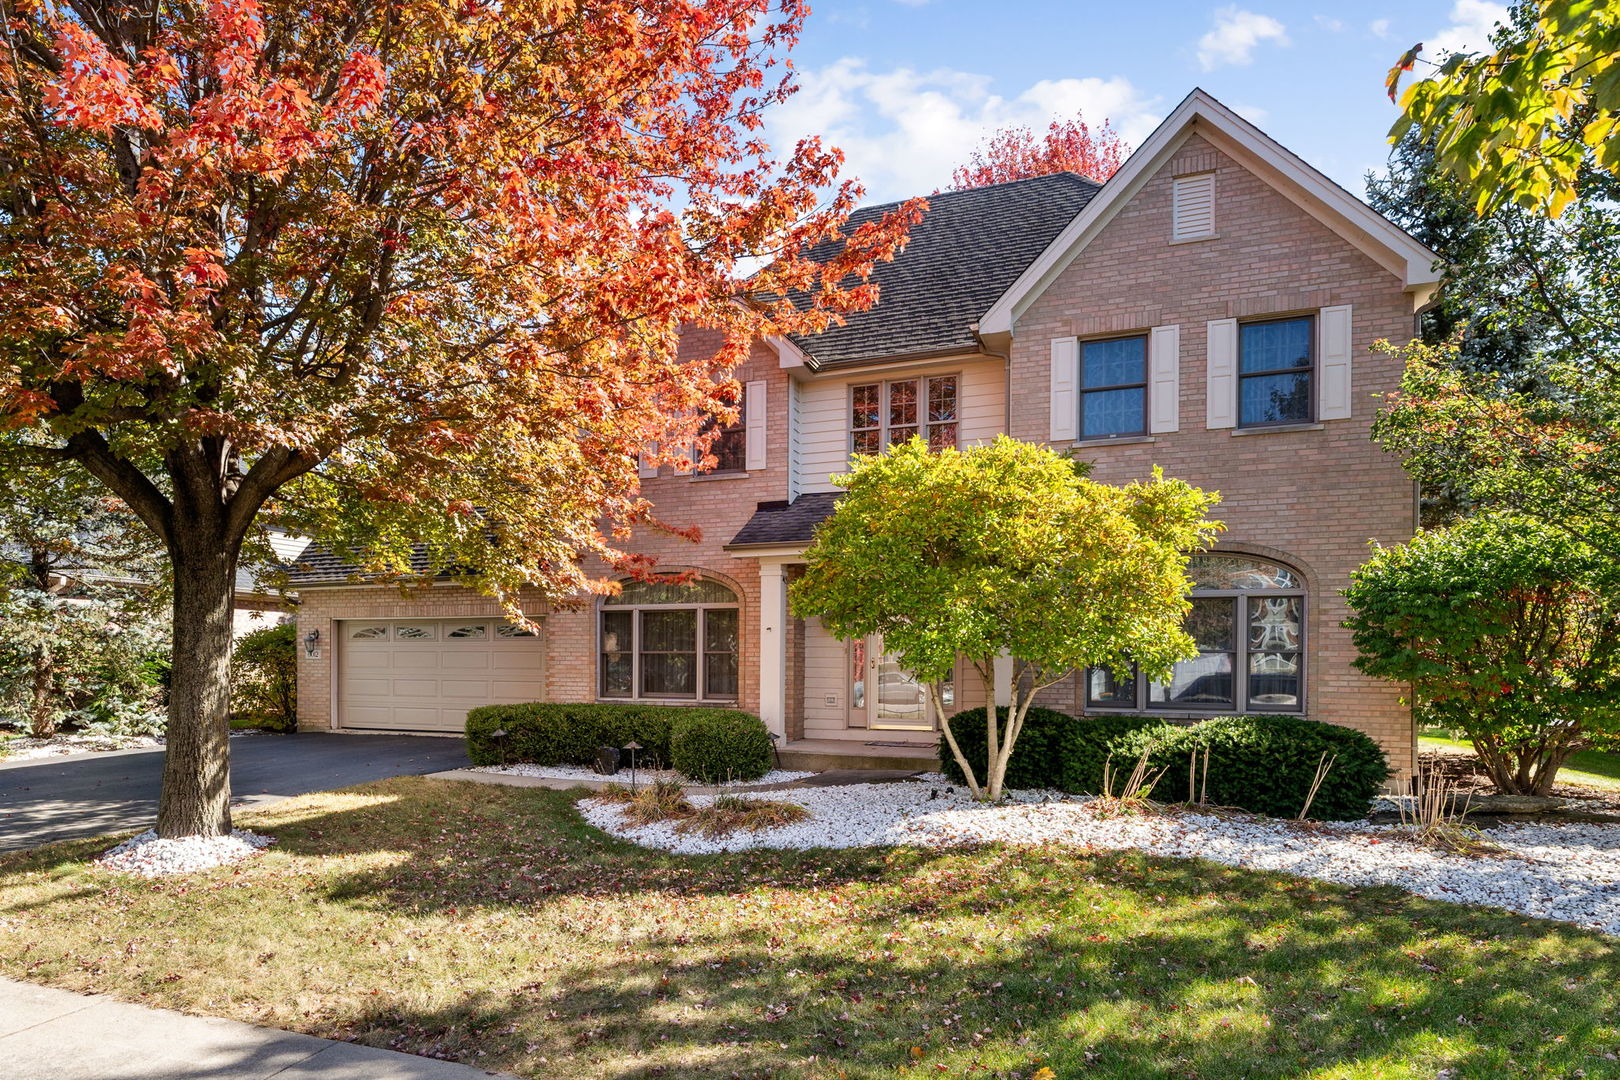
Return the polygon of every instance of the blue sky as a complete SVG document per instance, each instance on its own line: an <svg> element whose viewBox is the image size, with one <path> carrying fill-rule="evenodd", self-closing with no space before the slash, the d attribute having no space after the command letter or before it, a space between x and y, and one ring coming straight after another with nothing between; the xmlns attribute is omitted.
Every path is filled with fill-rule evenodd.
<svg viewBox="0 0 1620 1080"><path fill-rule="evenodd" d="M950 172L990 130L1013 122L1043 128L1053 116L1081 109L1089 122L1109 118L1134 146L1192 87L1200 85L1359 196L1367 170L1381 168L1387 155L1385 135L1396 114L1381 86L1385 72L1405 49L1422 40L1430 58L1445 49L1481 49L1493 22L1506 17L1506 6L1484 0L1371 0L1365 3L1064 2L1051 0L811 0L814 9L794 56L804 88L772 118L767 128L777 146L808 133L821 133L848 153L847 171L865 181L871 202L927 193L948 184Z"/></svg>

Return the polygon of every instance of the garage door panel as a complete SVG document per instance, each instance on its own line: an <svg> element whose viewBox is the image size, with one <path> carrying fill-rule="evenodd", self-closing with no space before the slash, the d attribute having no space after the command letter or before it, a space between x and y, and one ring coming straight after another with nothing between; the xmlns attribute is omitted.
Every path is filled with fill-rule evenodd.
<svg viewBox="0 0 1620 1080"><path fill-rule="evenodd" d="M371 730L462 732L467 711L479 705L542 700L544 692L543 637L508 638L495 635L450 637L451 630L472 624L475 620L414 620L403 623L413 628L431 630L431 637L351 639L343 626L338 629L338 706L340 727ZM366 620L355 625L380 626L379 620Z"/></svg>

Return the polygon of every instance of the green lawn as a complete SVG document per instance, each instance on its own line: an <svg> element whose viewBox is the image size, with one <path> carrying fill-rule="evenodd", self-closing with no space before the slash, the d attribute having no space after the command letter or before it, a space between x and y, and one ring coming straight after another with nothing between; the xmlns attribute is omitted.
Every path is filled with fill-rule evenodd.
<svg viewBox="0 0 1620 1080"><path fill-rule="evenodd" d="M1620 971L1612 940L1560 925L1416 899L1390 888L1355 890L1196 863L1060 850L881 851L681 857L659 855L607 838L579 821L568 793L406 779L289 801L241 819L280 838L271 853L240 868L151 883L86 868L105 840L71 843L0 858L0 974L473 1063L533 1077L1092 1078L1474 1078L1620 1076Z"/></svg>
<svg viewBox="0 0 1620 1080"><path fill-rule="evenodd" d="M1559 771L1557 781L1561 783L1616 789L1620 789L1620 754L1594 750L1574 753ZM1468 742L1426 728L1426 733L1419 738L1419 750L1437 750L1450 747L1472 750Z"/></svg>

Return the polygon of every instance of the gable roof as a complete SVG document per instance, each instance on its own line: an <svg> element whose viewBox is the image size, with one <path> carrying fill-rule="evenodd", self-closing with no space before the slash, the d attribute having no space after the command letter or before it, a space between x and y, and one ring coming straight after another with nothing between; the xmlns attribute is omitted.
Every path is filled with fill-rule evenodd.
<svg viewBox="0 0 1620 1080"><path fill-rule="evenodd" d="M973 324L1102 188L1092 180L1066 172L961 191L944 192L928 197L929 209L911 230L907 246L893 261L875 265L872 278L880 287L880 302L868 310L847 315L844 324L818 334L791 338L813 368L881 359L980 352ZM848 230L898 208L899 202L858 209L849 219ZM812 252L812 258L830 257L830 252Z"/></svg>
<svg viewBox="0 0 1620 1080"><path fill-rule="evenodd" d="M1010 334L1017 316L1045 290L1112 218L1162 167L1192 135L1197 134L1272 185L1281 193L1394 274L1414 298L1414 310L1426 304L1440 279L1439 256L1206 92L1195 88L1132 154L1122 167L985 311L979 322L981 335L998 337Z"/></svg>

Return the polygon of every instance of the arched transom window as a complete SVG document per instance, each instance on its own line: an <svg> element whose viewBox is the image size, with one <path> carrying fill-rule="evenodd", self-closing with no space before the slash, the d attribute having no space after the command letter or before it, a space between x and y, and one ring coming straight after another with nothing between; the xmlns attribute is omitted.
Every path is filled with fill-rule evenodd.
<svg viewBox="0 0 1620 1080"><path fill-rule="evenodd" d="M737 594L717 581L702 580L682 585L624 581L620 595L602 601L599 635L600 696L617 699L681 699L731 702L738 696L739 610Z"/></svg>
<svg viewBox="0 0 1620 1080"><path fill-rule="evenodd" d="M1199 646L1198 657L1178 663L1168 682L1144 681L1137 673L1094 668L1087 671L1086 700L1088 710L1160 711L1204 715L1232 712L1300 712L1304 702L1305 584L1296 572L1275 562L1242 555L1208 554L1191 558L1187 573L1193 584L1186 627Z"/></svg>

